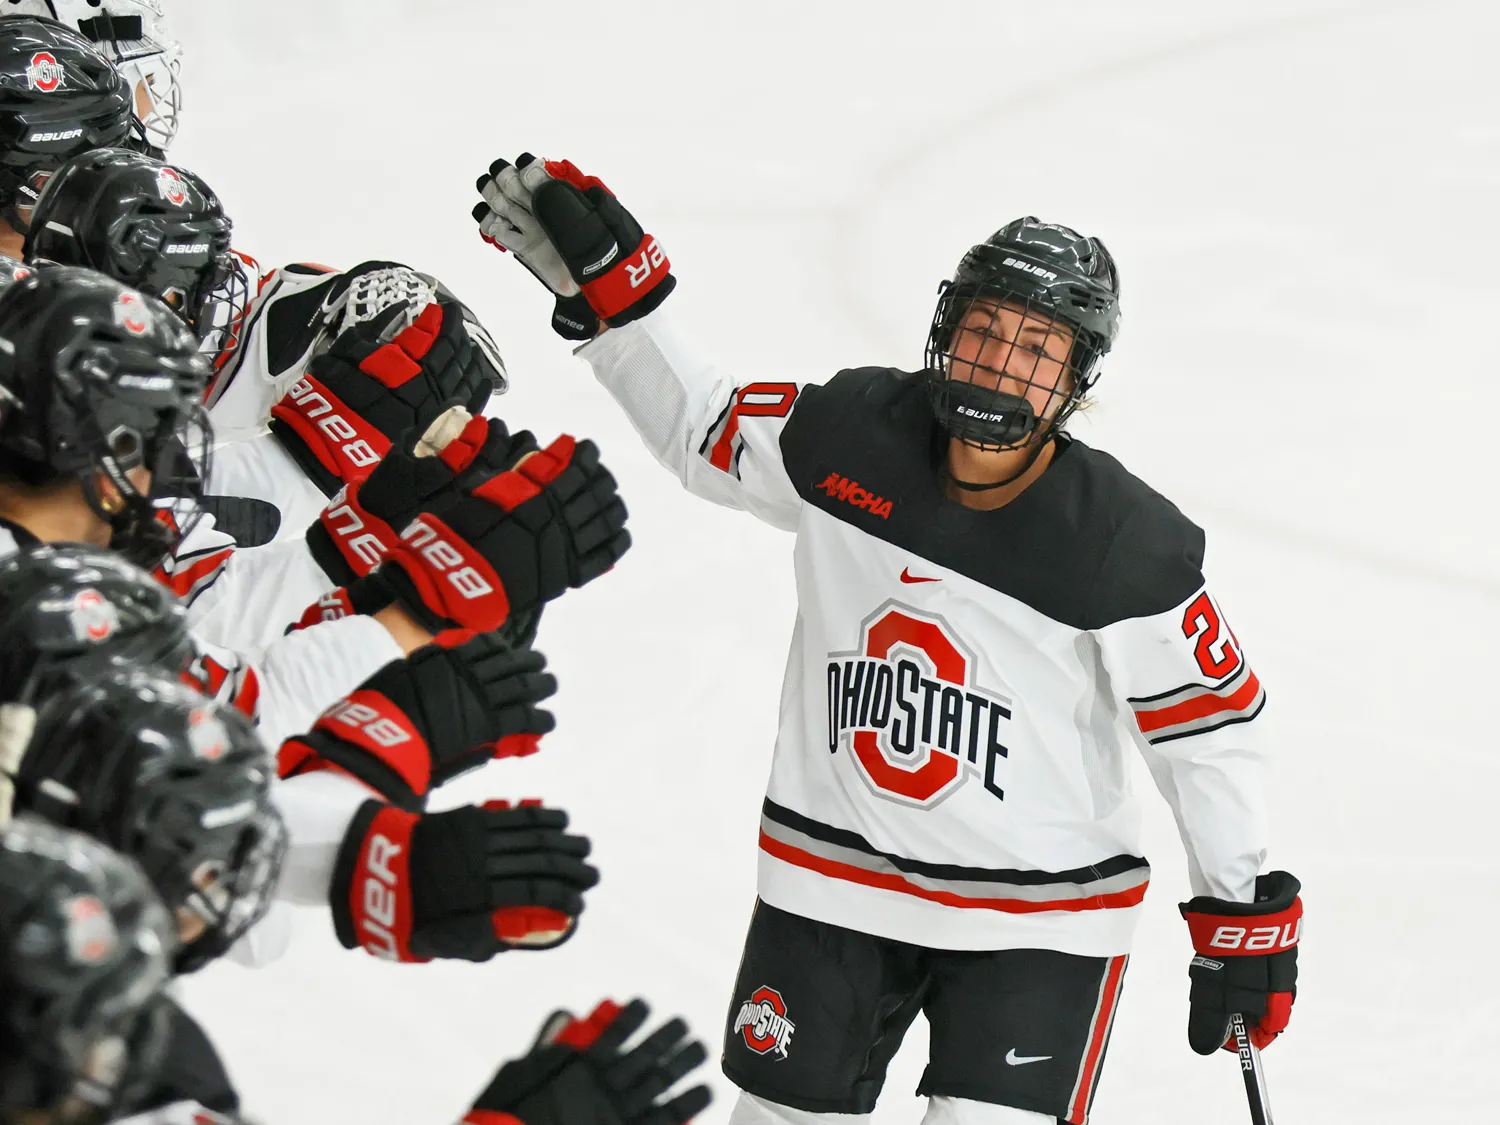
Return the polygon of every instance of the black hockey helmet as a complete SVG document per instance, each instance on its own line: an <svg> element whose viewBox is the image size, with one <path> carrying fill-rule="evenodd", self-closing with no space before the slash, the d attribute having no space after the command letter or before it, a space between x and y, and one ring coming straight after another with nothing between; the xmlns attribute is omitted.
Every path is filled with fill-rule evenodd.
<svg viewBox="0 0 1500 1125"><path fill-rule="evenodd" d="M61 674L88 680L117 666L151 666L172 677L183 673L196 654L187 627L185 609L167 589L147 573L109 552L80 545L32 545L0 560L0 702L34 703Z"/></svg>
<svg viewBox="0 0 1500 1125"><path fill-rule="evenodd" d="M26 231L30 210L46 177L73 154L101 146L145 145L141 126L134 116L130 86L111 61L82 35L55 20L32 16L0 17L0 218L19 231Z"/></svg>
<svg viewBox="0 0 1500 1125"><path fill-rule="evenodd" d="M174 965L178 972L193 971L226 952L268 910L284 854L287 831L269 796L275 767L246 716L152 670L120 668L52 692L37 702L35 728L16 778L16 807L95 836L140 863L170 911L197 933L184 932Z"/></svg>
<svg viewBox="0 0 1500 1125"><path fill-rule="evenodd" d="M0 828L0 1112L8 1121L28 1110L54 1122L103 1122L151 1084L166 1052L169 1024L164 987L169 979L169 958L175 945L166 912L136 864L82 835L24 816Z"/></svg>
<svg viewBox="0 0 1500 1125"><path fill-rule="evenodd" d="M180 76L181 46L172 35L163 10L163 0L3 0L0 11L52 17L77 30L117 66L133 90L137 112L150 145L164 151L176 135L182 100Z"/></svg>
<svg viewBox="0 0 1500 1125"><path fill-rule="evenodd" d="M1060 429L1099 377L1095 363L1110 350L1119 328L1119 281L1114 261L1102 242L1030 216L1011 222L965 254L952 279L941 286L924 358L937 422L952 436L984 450L1012 449ZM985 362L986 340L1001 343L1000 368Z"/></svg>
<svg viewBox="0 0 1500 1125"><path fill-rule="evenodd" d="M26 260L90 267L162 300L189 324L219 363L249 298L249 282L239 258L231 250L232 223L212 189L196 174L141 153L122 149L97 149L75 156L57 169L43 190L32 216L25 247Z"/></svg>
<svg viewBox="0 0 1500 1125"><path fill-rule="evenodd" d="M39 487L70 476L80 480L91 508L114 529L110 546L141 565L155 566L188 528L157 505L172 498L200 499L207 467L209 428L201 403L209 368L196 339L177 316L156 300L89 269L46 265L0 292L0 471L26 484ZM126 474L139 467L151 471L151 488L143 494Z"/></svg>

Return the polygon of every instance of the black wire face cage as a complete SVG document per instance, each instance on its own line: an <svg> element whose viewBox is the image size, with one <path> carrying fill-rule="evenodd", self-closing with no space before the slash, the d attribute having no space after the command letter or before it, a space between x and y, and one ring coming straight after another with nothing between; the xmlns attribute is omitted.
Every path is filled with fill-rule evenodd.
<svg viewBox="0 0 1500 1125"><path fill-rule="evenodd" d="M240 258L230 250L217 256L214 270L194 294L184 294L184 301L192 310L186 318L201 341L201 352L216 371L228 362L241 338L239 328L251 299L250 280ZM176 308L170 290L161 297L171 307Z"/></svg>
<svg viewBox="0 0 1500 1125"><path fill-rule="evenodd" d="M173 793L157 802L136 826L136 855L171 909L198 919L203 924L203 933L179 948L173 967L179 973L193 972L226 953L268 911L287 848L287 829L263 790L254 794L241 785L234 801L223 802L224 787L210 769L203 772L197 782L182 777L172 784ZM242 772L243 765L225 763L226 768Z"/></svg>
<svg viewBox="0 0 1500 1125"><path fill-rule="evenodd" d="M1100 354L1096 337L1070 320L1052 303L1032 296L995 294L978 287L944 284L932 323L924 358L935 417L950 435L983 451L1017 450L1061 430L1097 377L1094 368Z"/></svg>
<svg viewBox="0 0 1500 1125"><path fill-rule="evenodd" d="M211 429L201 400L203 385L201 360L162 359L139 371L123 371L117 358L106 348L86 344L59 355L57 395L67 399L77 430L77 446L84 459L77 465L91 508L113 527L110 546L136 565L152 569L187 535L203 514L200 504L211 461ZM131 470L150 469L150 488L143 493L129 477ZM104 475L117 496L107 500L100 488L98 474ZM122 387L121 394L99 393L100 387ZM131 379L135 392L123 390Z"/></svg>

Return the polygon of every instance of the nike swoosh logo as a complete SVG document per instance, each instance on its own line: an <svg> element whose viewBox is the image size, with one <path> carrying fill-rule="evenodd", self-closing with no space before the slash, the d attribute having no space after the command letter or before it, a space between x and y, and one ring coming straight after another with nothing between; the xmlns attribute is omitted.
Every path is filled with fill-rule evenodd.
<svg viewBox="0 0 1500 1125"><path fill-rule="evenodd" d="M1011 1048L1005 1056L1005 1062L1010 1065L1014 1066L1023 1065L1040 1061L1050 1060L1053 1056L1018 1056L1014 1048Z"/></svg>
<svg viewBox="0 0 1500 1125"><path fill-rule="evenodd" d="M909 568L904 568L900 576L900 582L907 584L942 581L940 577L922 577L910 575Z"/></svg>

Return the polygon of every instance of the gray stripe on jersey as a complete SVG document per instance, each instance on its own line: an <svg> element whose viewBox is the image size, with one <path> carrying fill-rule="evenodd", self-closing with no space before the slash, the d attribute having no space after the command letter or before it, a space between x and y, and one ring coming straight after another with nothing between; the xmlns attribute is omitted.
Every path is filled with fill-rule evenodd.
<svg viewBox="0 0 1500 1125"><path fill-rule="evenodd" d="M1000 899L1027 902L1041 902L1085 900L1132 889L1147 883L1150 877L1150 868L1144 864L1114 876L1086 883L1051 882L1034 885L1005 882L943 878L902 870L884 856L871 854L819 839L762 816L761 829L770 838L823 859L841 863L875 873L895 876L921 889L944 892L975 900Z"/></svg>

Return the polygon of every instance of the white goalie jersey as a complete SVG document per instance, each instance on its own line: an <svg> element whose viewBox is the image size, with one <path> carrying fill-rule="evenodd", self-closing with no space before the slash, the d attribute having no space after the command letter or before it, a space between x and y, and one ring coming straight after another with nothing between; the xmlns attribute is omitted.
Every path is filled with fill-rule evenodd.
<svg viewBox="0 0 1500 1125"><path fill-rule="evenodd" d="M781 700L779 730L759 838L761 899L799 915L913 944L956 949L1049 948L1090 957L1127 953L1151 869L1140 852L1140 814L1128 784L1127 755L1134 744L1174 813L1189 860L1192 892L1249 902L1266 850L1259 729L1265 694L1202 577L1203 532L1109 456L1067 437L1047 471L1011 504L992 512L966 509L944 497L934 423L921 377L879 367L842 372L823 386L770 381L737 385L689 356L661 311L607 332L578 351L627 413L655 456L694 493L793 532L799 606Z"/></svg>

